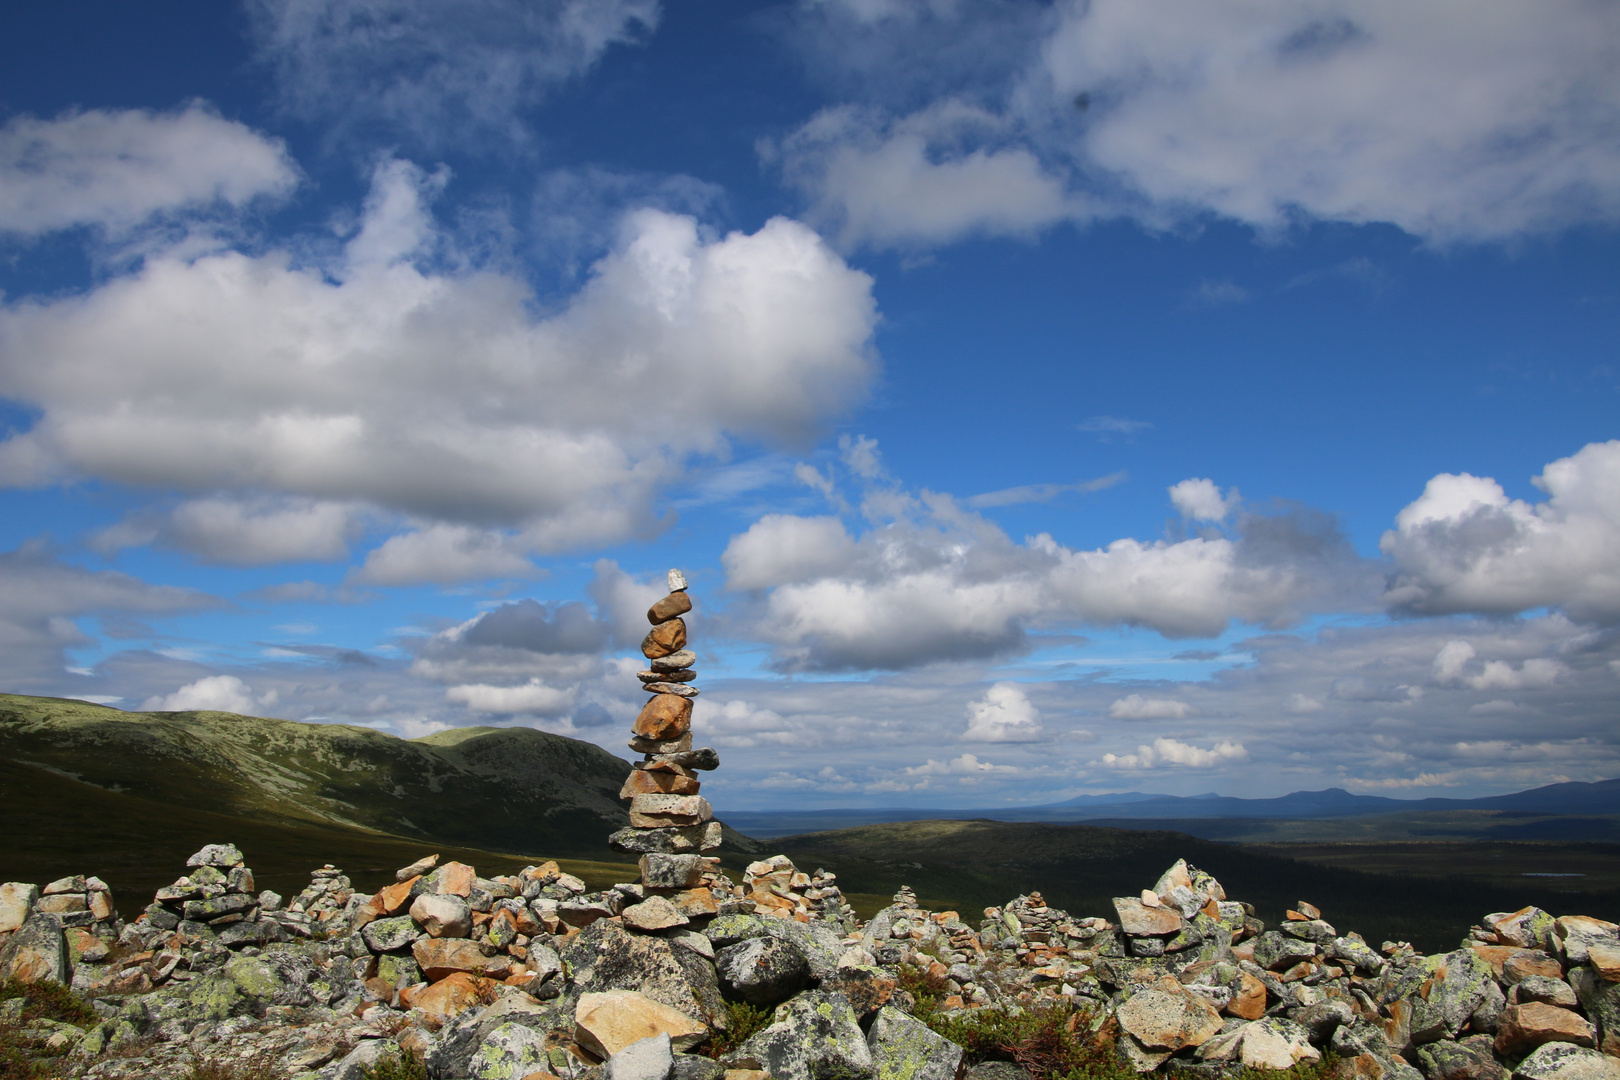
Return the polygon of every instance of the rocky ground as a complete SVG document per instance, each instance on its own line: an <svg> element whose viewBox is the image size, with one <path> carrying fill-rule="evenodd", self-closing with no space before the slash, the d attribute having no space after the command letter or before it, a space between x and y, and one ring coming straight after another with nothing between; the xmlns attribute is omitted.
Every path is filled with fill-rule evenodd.
<svg viewBox="0 0 1620 1080"><path fill-rule="evenodd" d="M1179 862L1138 896L1117 898L1107 915L1083 917L1048 907L1037 892L985 910L977 920L922 909L907 889L867 923L856 919L829 873L805 874L782 856L752 864L739 884L700 854L646 858L642 881L595 893L550 862L507 877L483 878L470 866L424 858L375 895L357 894L339 869L323 866L291 901L256 887L240 851L230 844L205 847L134 923L118 921L107 886L93 877L0 886L0 1042L54 1076L93 1078L226 1076L340 1080L411 1075L460 1080L955 1080L1048 1080L1061 1074L1059 1059L960 1034L1022 1017L1055 1017L1069 1037L1107 1048L1109 1072L1235 1076L1246 1068L1287 1069L1334 1056L1344 1076L1381 1080L1620 1080L1620 933L1614 923L1529 909L1487 915L1454 952L1424 957L1400 942L1367 943L1302 901L1281 926L1267 928L1208 875ZM26 989L66 983L85 1003L45 1016Z"/></svg>

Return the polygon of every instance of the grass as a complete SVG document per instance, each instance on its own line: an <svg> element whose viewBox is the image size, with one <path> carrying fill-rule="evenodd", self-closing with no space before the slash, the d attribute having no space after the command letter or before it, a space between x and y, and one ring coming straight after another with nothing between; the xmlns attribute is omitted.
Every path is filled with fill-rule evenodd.
<svg viewBox="0 0 1620 1080"><path fill-rule="evenodd" d="M44 1055L45 1044L26 1033L27 1025L37 1020L52 1020L87 1028L100 1020L92 1008L65 986L49 981L26 983L13 979L0 984L0 1002L20 999L24 1002L19 1023L0 1023L0 1080L51 1080L62 1075L58 1063Z"/></svg>
<svg viewBox="0 0 1620 1080"><path fill-rule="evenodd" d="M267 1055L240 1061L229 1061L217 1058L193 1057L179 1080L283 1080L284 1072L277 1068L272 1057Z"/></svg>
<svg viewBox="0 0 1620 1080"><path fill-rule="evenodd" d="M428 1080L428 1075L422 1057L406 1050L399 1058L389 1058L374 1066L368 1067L362 1070L363 1080Z"/></svg>
<svg viewBox="0 0 1620 1080"><path fill-rule="evenodd" d="M967 1066L993 1061L1011 1062L1031 1074L1034 1080L1138 1080L1138 1076L1120 1057L1116 1048L1118 1032L1113 1020L1060 1002L1014 1014L998 1010L935 1011L926 1016L917 1014L932 1030L963 1047ZM1333 1080L1340 1072L1338 1059L1330 1054L1313 1064L1295 1066L1286 1070L1240 1070L1232 1080ZM1176 1075L1172 1061L1169 1075Z"/></svg>

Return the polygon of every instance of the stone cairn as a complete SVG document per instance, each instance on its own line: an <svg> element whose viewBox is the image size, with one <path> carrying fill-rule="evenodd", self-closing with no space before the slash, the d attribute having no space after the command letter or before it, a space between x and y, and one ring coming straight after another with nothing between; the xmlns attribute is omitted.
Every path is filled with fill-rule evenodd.
<svg viewBox="0 0 1620 1080"><path fill-rule="evenodd" d="M637 674L645 690L652 695L635 719L628 747L643 755L624 784L619 797L629 800L630 826L614 833L609 841L619 849L640 855L641 883L648 895L674 896L700 888L706 873L713 874L719 860L701 855L720 846L722 833L709 802L699 795L698 771L718 768L718 754L711 748L693 749L691 722L693 702L700 692L693 684L696 655L687 648L687 628L681 616L693 609L686 578L677 568L668 572L669 594L647 610L652 627L640 647L650 666Z"/></svg>

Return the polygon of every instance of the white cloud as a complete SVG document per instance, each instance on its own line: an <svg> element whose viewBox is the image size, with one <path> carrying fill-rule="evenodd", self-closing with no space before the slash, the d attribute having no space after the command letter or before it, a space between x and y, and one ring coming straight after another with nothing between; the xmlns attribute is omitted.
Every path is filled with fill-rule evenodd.
<svg viewBox="0 0 1620 1080"><path fill-rule="evenodd" d="M1139 745L1135 754L1118 755L1110 753L1103 756L1102 763L1109 768L1129 770L1143 770L1168 765L1196 768L1207 768L1218 764L1247 760L1249 754L1243 744L1222 740L1207 750L1170 738L1162 737L1154 740L1152 745Z"/></svg>
<svg viewBox="0 0 1620 1080"><path fill-rule="evenodd" d="M1446 643L1435 656L1433 663L1433 671L1435 680L1442 685L1455 682L1460 678L1467 665L1476 655L1475 649L1468 641L1454 640Z"/></svg>
<svg viewBox="0 0 1620 1080"><path fill-rule="evenodd" d="M297 114L318 118L351 134L379 124L392 141L403 135L431 148L452 143L492 148L524 143L526 135L518 114L559 83L586 72L611 45L637 42L657 26L658 0L553 0L543 3L497 0L464 3L453 0L251 0L247 3L261 56L273 66L283 103Z"/></svg>
<svg viewBox="0 0 1620 1080"><path fill-rule="evenodd" d="M1041 484L1025 485L974 495L963 500L963 504L972 509L980 509L1023 504L1048 502L1059 495L1069 493L1091 493L1107 489L1124 482L1129 477L1125 471L1119 471L1095 479L1069 484Z"/></svg>
<svg viewBox="0 0 1620 1080"><path fill-rule="evenodd" d="M759 519L744 533L733 537L721 557L729 588L750 590L810 579L836 572L854 553L854 543L838 517L799 517L772 513Z"/></svg>
<svg viewBox="0 0 1620 1080"><path fill-rule="evenodd" d="M966 710L969 720L963 739L972 742L1031 742L1039 740L1043 734L1041 714L1019 687L1009 682L998 682L990 687L982 699L969 703Z"/></svg>
<svg viewBox="0 0 1620 1080"><path fill-rule="evenodd" d="M11 118L0 131L0 231L34 235L76 226L99 226L122 232L164 211L205 209L218 203L240 208L257 197L284 195L296 184L297 171L279 140L267 138L239 123L224 119L205 104L195 103L175 112L90 110L46 120L25 116Z"/></svg>
<svg viewBox="0 0 1620 1080"><path fill-rule="evenodd" d="M1182 719L1192 714L1192 708L1187 703L1172 699L1150 698L1134 693L1116 700L1109 706L1109 717L1116 719L1149 720L1156 719Z"/></svg>
<svg viewBox="0 0 1620 1080"><path fill-rule="evenodd" d="M359 584L400 586L427 583L448 584L463 581L497 578L521 578L538 576L539 570L525 555L523 545L509 535L457 525L434 524L415 531L391 537L367 555L363 564L351 577Z"/></svg>
<svg viewBox="0 0 1620 1080"><path fill-rule="evenodd" d="M930 777L963 776L975 776L988 773L1014 774L1020 772L1018 768L1011 766L1000 766L987 761L982 761L974 754L963 754L956 758L945 761L930 759L920 766L908 767L903 770L906 775Z"/></svg>
<svg viewBox="0 0 1620 1080"><path fill-rule="evenodd" d="M1085 216L1082 199L1066 190L1065 178L1048 167L1026 148L995 144L1008 127L1007 120L957 100L946 100L895 122L848 106L824 110L767 154L780 159L787 181L810 198L812 218L836 232L844 246L903 247L948 243L976 234L1028 236L1064 220Z"/></svg>
<svg viewBox="0 0 1620 1080"><path fill-rule="evenodd" d="M463 705L477 713L553 715L567 711L574 704L574 696L571 691L546 685L540 678L532 678L527 683L516 686L498 686L483 684L469 684L450 687L445 692L446 700Z"/></svg>
<svg viewBox="0 0 1620 1080"><path fill-rule="evenodd" d="M162 518L140 513L93 536L92 546L105 552L154 542L192 552L206 562L239 566L310 560L330 561L344 558L360 524L358 508L335 502L320 502L304 498L210 498L187 501Z"/></svg>
<svg viewBox="0 0 1620 1080"><path fill-rule="evenodd" d="M1149 627L1170 637L1215 636L1234 619L1280 627L1328 605L1368 606L1376 589L1376 572L1355 554L1330 518L1304 511L1242 515L1227 534L1152 543L1123 538L1100 550L1071 550L1044 534L1015 543L999 527L939 494L908 495L896 486L870 489L862 508L875 525L810 575L810 561L771 558L764 536L840 535L832 519L774 516L757 537L735 537L726 562L753 589L769 590L753 624L754 631L777 646L776 664L785 669L901 668L942 661L1003 655L1025 647L1025 628L1037 625L1128 625Z"/></svg>
<svg viewBox="0 0 1620 1080"><path fill-rule="evenodd" d="M215 711L253 715L255 708L273 706L279 695L273 688L255 699L252 689L239 678L229 675L216 675L205 677L181 687L169 695L150 698L141 705L141 711Z"/></svg>
<svg viewBox="0 0 1620 1080"><path fill-rule="evenodd" d="M513 529L500 573L516 573L518 556L646 535L660 528L652 503L692 455L723 450L730 435L799 442L863 395L875 368L868 348L875 320L870 277L849 268L805 226L775 218L754 234L705 239L692 219L646 210L628 218L620 245L597 265L592 279L559 313L537 320L521 282L492 274L447 275L424 271L404 257L434 242L423 205L437 181L395 161L379 167L365 223L341 267L296 267L284 253L148 258L140 269L74 298L11 301L0 308L0 393L41 413L33 427L0 443L0 483L31 486L79 476L241 500L276 495L347 507L365 505L423 521L422 534L382 553L361 574L367 580L444 580L459 565L482 574L498 542L430 532L432 524ZM653 425L626 405L655 388L661 412L680 421ZM335 523L339 511L304 504L303 514Z"/></svg>
<svg viewBox="0 0 1620 1080"><path fill-rule="evenodd" d="M1212 5L1196 0L1073 0L1063 5L1028 89L1072 118L1054 121L1052 139L1088 167L1112 175L1158 206L1203 209L1263 227L1280 226L1299 216L1354 222L1390 222L1416 235L1439 240L1488 240L1620 215L1620 85L1609 75L1620 60L1620 9L1576 0L1484 8L1464 0L1413 5L1393 0L1327 0L1304 7L1290 0L1254 0L1238 5ZM1071 103L1084 92L1092 108L1076 117Z"/></svg>
<svg viewBox="0 0 1620 1080"><path fill-rule="evenodd" d="M1223 496L1220 488L1207 478L1190 478L1171 486L1168 490L1172 503L1183 516L1194 520L1221 521L1240 502L1240 496L1234 488Z"/></svg>
<svg viewBox="0 0 1620 1080"><path fill-rule="evenodd" d="M1429 481L1422 496L1398 513L1395 529L1385 533L1379 544L1399 568L1385 599L1395 609L1424 614L1463 612L1506 614L1542 607L1559 607L1578 619L1605 622L1620 620L1620 440L1589 444L1573 455L1551 463L1533 482L1550 497L1537 505L1509 498L1495 480L1465 474L1440 474Z"/></svg>

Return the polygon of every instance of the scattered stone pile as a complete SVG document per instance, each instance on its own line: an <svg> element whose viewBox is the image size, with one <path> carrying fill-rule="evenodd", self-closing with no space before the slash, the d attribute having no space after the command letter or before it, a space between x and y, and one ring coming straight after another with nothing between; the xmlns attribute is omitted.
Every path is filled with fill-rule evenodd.
<svg viewBox="0 0 1620 1080"><path fill-rule="evenodd" d="M976 930L955 912L927 912L908 888L864 925L855 919L830 873L804 874L782 855L751 864L738 886L696 852L642 860L642 881L595 891L551 862L489 879L463 864L424 857L371 897L356 895L338 870L325 866L292 904L252 890L251 873L231 845L208 846L139 919L120 930L94 879L0 887L0 977L59 978L91 993L101 1022L86 1028L56 1021L34 1033L71 1077L117 1078L180 1074L195 1057L266 1061L294 1080L358 1080L366 1067L411 1052L440 1080L956 1080L964 1053L914 1016L923 1004L950 1012L1075 1006L1096 1032L1111 1021L1122 1062L1139 1071L1223 1078L1246 1068L1282 1068L1336 1053L1357 1080L1620 1080L1620 928L1601 920L1526 910L1488 915L1454 952L1425 957L1398 941L1375 948L1301 901L1278 928L1267 928L1208 875L1179 862L1139 896L1115 898L1113 918L1070 916L1032 893L986 911ZM769 1024L739 1044L728 1036L733 1001L769 1011ZM1023 1080L1012 1065L971 1069L972 1080ZM96 945L69 947L78 933Z"/></svg>
<svg viewBox="0 0 1620 1080"><path fill-rule="evenodd" d="M621 850L643 855L643 886L656 890L689 888L696 884L694 861L666 860L665 856L692 855L717 848L721 842L721 825L713 819L712 805L699 795L698 771L717 769L720 760L712 748L693 749L691 726L693 703L700 691L692 685L696 655L688 649L687 627L681 616L692 610L687 579L674 568L668 572L669 594L650 608L646 615L652 627L640 646L651 667L638 673L644 689L651 695L634 722L629 747L643 756L627 779L619 796L629 801L630 826L613 834L609 841ZM692 884L670 885L665 882L692 877Z"/></svg>

